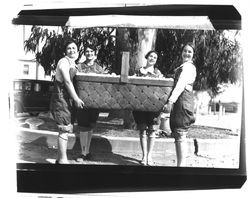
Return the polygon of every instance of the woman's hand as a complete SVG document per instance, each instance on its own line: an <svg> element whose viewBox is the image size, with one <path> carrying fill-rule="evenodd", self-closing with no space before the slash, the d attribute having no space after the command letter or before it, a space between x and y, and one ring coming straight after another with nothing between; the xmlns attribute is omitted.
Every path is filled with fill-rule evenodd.
<svg viewBox="0 0 250 198"><path fill-rule="evenodd" d="M85 105L83 101L79 98L75 99L77 100L74 100L75 106L78 108L82 108L80 109L84 108Z"/></svg>
<svg viewBox="0 0 250 198"><path fill-rule="evenodd" d="M170 113L172 109L173 105L173 103L169 101L163 106L162 112L166 113Z"/></svg>

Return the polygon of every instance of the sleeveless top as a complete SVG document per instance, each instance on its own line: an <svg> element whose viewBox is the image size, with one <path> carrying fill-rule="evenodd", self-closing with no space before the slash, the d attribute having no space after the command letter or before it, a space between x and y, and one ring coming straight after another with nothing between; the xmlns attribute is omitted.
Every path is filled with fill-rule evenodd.
<svg viewBox="0 0 250 198"><path fill-rule="evenodd" d="M73 109L73 101L70 96L66 87L65 83L58 81L55 77L54 83L54 87L51 98L50 103L50 110L54 119L61 130L66 131L72 131L72 129L71 125L73 121L73 115L72 117ZM78 68L74 67L70 67L69 71L70 79L73 83L73 79L76 74ZM71 63L69 61L69 64L73 64ZM71 127L67 128L69 125ZM65 124L66 125L66 129L65 126Z"/></svg>
<svg viewBox="0 0 250 198"><path fill-rule="evenodd" d="M64 82L61 82L57 80L56 79L55 77L54 84L54 88L53 93L58 94L60 93L64 95L64 97L69 98L70 98L70 97L67 90ZM75 64L72 68L72 65L69 70L70 79L73 84L73 79L75 76L77 72L77 68ZM69 63L69 64L73 64L68 60L69 59L65 57L65 59L67 59Z"/></svg>
<svg viewBox="0 0 250 198"><path fill-rule="evenodd" d="M59 94L59 93L63 94L64 97L69 98L70 98L70 96L68 92L64 82L61 82L57 80L54 80L54 88L53 93L55 94ZM70 68L69 72L70 74L70 79L73 84L73 79L77 72L77 68Z"/></svg>

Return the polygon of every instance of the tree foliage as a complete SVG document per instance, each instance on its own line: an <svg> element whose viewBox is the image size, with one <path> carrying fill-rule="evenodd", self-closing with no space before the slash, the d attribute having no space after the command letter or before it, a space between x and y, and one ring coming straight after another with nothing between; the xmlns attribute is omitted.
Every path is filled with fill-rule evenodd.
<svg viewBox="0 0 250 198"><path fill-rule="evenodd" d="M242 48L235 36L228 37L228 31L188 30L180 30L158 29L156 39L155 50L159 52L158 67L166 76L173 74L174 68L180 65L181 49L183 44L190 41L194 43L196 47L194 60L197 70L197 78L194 86L196 90L211 90L214 96L220 92L219 85L222 83L235 83L241 80L242 68ZM63 45L66 39L71 38L75 39L78 44L81 56L83 54L84 46L88 43L96 45L98 52L97 59L101 65L107 69L110 73L117 70L116 61L116 43L117 39L115 33L117 28L99 28L77 29L66 27L58 27L58 32L37 26L32 26L30 38L24 42L25 51L33 51L36 55L36 59L44 68L47 74L54 70L59 59L64 56ZM132 57L137 54L138 44L138 34L136 28L130 28L129 32L130 52ZM39 46L43 42L45 43L40 51ZM234 35L239 34L239 31L234 31Z"/></svg>
<svg viewBox="0 0 250 198"><path fill-rule="evenodd" d="M240 33L238 31L234 31L234 35L228 36L228 31L221 31L189 30L159 30L158 32L156 44L156 50L160 52L159 66L162 72L166 74L172 74L174 69L181 64L181 47L187 42L192 42L196 45L194 60L197 70L197 76L194 88L197 90L206 90L210 89L214 95L218 94L220 90L220 84L225 83L235 83L241 80L242 68L242 49L239 41L235 39L235 35Z"/></svg>
<svg viewBox="0 0 250 198"><path fill-rule="evenodd" d="M50 30L37 26L33 26L31 30L31 34L28 40L24 41L24 47L27 53L29 51L36 53L36 60L43 66L46 73L49 74L56 69L57 62L64 56L64 44L66 40L70 39L74 39L78 45L80 57L81 57L84 51L84 47L87 44L91 44L95 45L98 51L97 59L107 70L111 70L111 66L114 61L115 44L115 40L113 34L114 28L95 28L81 29L77 29L66 27L57 27L60 29L56 32L55 30ZM39 45L44 45L40 51L39 49ZM41 42L45 41L45 43Z"/></svg>
<svg viewBox="0 0 250 198"><path fill-rule="evenodd" d="M203 89L211 89L214 95L218 94L221 88L217 85L224 83L235 83L241 80L242 68L242 51L241 47L239 43L236 39L233 40L225 35L226 31L206 31L203 33L197 34L198 38L203 36L203 40L196 40L197 46L197 50L198 54L196 56L197 72L196 89L200 90Z"/></svg>

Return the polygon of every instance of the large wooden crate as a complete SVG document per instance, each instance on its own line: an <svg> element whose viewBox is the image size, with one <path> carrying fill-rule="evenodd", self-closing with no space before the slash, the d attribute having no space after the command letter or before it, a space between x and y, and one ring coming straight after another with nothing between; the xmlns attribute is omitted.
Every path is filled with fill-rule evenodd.
<svg viewBox="0 0 250 198"><path fill-rule="evenodd" d="M76 75L76 88L79 96L84 102L86 106L90 108L107 109L107 110L114 109L126 109L146 111L151 111L153 112L161 110L163 106L166 102L169 96L172 89L173 84L173 80L164 78L158 79L154 78L142 77L127 77L126 82L122 82L121 76L102 75L97 74L93 75L81 73Z"/></svg>

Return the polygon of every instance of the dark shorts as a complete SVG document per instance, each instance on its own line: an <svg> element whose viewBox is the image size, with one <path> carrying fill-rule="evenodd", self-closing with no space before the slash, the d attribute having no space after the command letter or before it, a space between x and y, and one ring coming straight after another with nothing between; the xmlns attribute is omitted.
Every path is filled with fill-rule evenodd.
<svg viewBox="0 0 250 198"><path fill-rule="evenodd" d="M192 124L195 122L194 111L194 98L192 92L185 90L179 97L177 101L176 101L170 114L170 127L173 134L171 135L175 137L186 135L191 124Z"/></svg>
<svg viewBox="0 0 250 198"><path fill-rule="evenodd" d="M155 112L133 111L133 116L135 121L137 125L142 124L146 124L148 126L155 125L159 125L159 121L158 117L160 114L160 112Z"/></svg>
<svg viewBox="0 0 250 198"><path fill-rule="evenodd" d="M61 93L53 93L51 97L50 106L50 110L53 117L57 125L67 125L72 124L72 111L73 109L71 100L67 97Z"/></svg>
<svg viewBox="0 0 250 198"><path fill-rule="evenodd" d="M79 126L87 127L91 127L94 123L95 124L99 116L99 110L97 109L77 109L76 116L77 122Z"/></svg>

